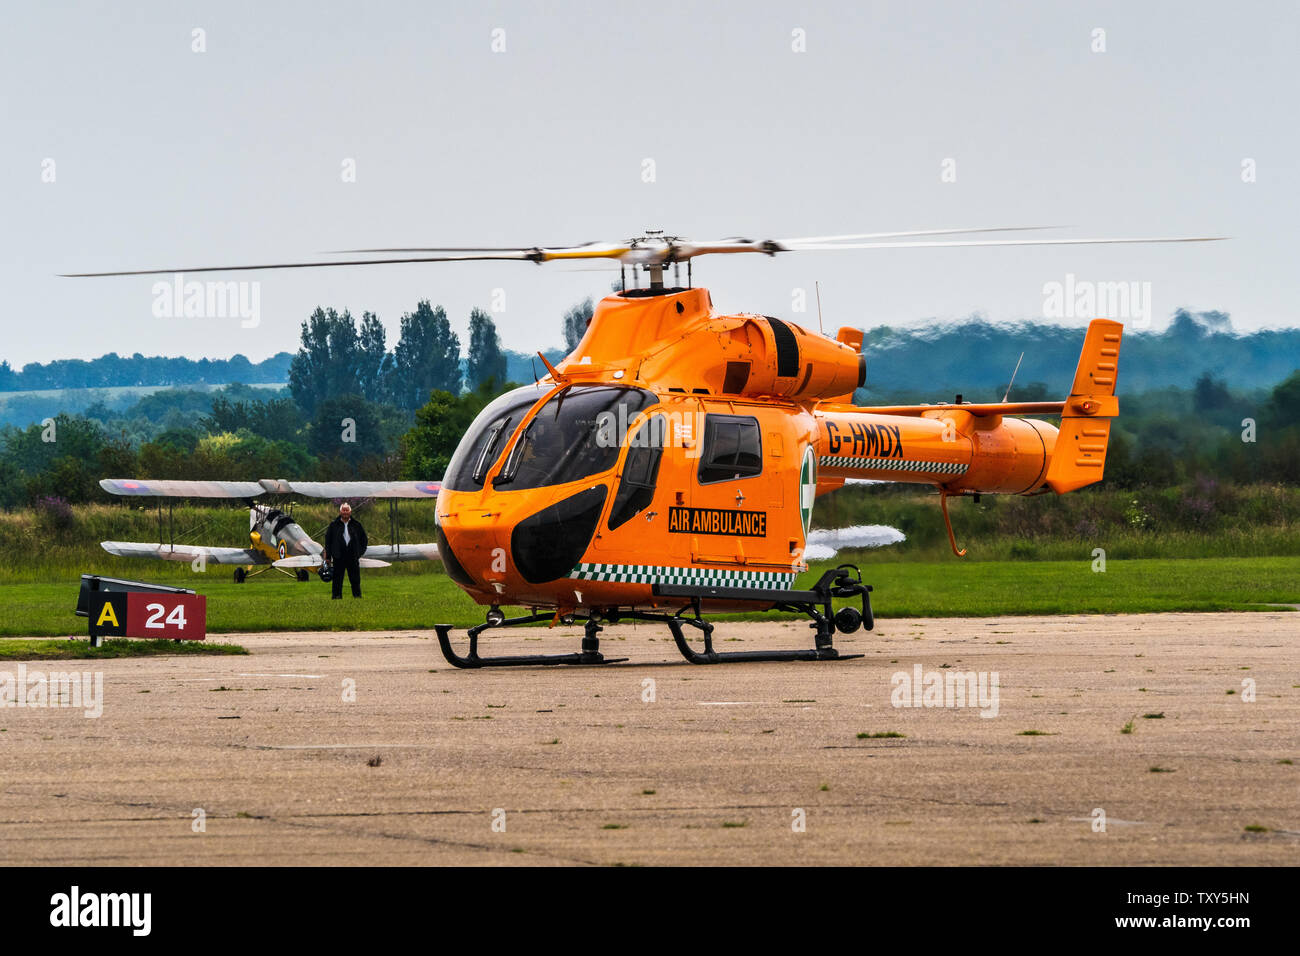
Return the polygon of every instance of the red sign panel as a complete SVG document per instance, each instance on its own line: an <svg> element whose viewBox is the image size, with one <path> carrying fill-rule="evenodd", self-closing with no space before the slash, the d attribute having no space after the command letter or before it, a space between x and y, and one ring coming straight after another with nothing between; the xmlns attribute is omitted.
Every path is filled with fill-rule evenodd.
<svg viewBox="0 0 1300 956"><path fill-rule="evenodd" d="M126 636L145 638L183 640L204 640L206 635L206 599L205 595L133 592L127 594Z"/></svg>

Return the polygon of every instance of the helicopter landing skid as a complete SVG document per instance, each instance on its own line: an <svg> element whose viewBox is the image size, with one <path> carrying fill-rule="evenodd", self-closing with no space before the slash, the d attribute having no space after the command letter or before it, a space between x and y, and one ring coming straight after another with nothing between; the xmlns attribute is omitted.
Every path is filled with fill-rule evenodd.
<svg viewBox="0 0 1300 956"><path fill-rule="evenodd" d="M581 651L577 653L550 655L528 655L489 657L480 657L477 652L478 635L483 631L495 627L507 627L554 620L554 614L536 614L501 620L494 624L489 621L469 629L469 654L463 658L453 650L450 640L451 625L434 625L442 652L447 661L458 668L469 669L496 666L577 665L595 665L624 662L627 658L607 658L599 652L599 632L603 629L593 617L585 620Z"/></svg>
<svg viewBox="0 0 1300 956"><path fill-rule="evenodd" d="M875 626L870 601L871 586L863 584L857 568L847 564L827 571L812 589L807 591L781 591L684 585L655 585L655 596L689 599L690 604L676 615L664 618L683 657L692 664L711 664L729 662L850 660L864 656L860 654L842 654L832 645L835 630L850 634L861 626L870 631ZM750 602L770 605L770 609L804 614L812 619L810 626L815 632L814 647L805 649L727 652L714 651L712 640L714 625L703 618L700 602L707 599L737 603ZM703 653L692 648L685 635L683 624L689 624L702 632L704 644ZM832 598L860 597L862 609L844 607L837 613L832 610Z"/></svg>
<svg viewBox="0 0 1300 956"><path fill-rule="evenodd" d="M465 657L456 653L450 642L451 625L434 625L445 660L459 668L469 669L498 666L596 665L625 662L626 658L605 658L599 651L600 620L612 623L627 619L667 624L681 655L692 664L711 664L727 662L850 660L864 655L840 653L833 645L834 632L852 633L860 627L873 630L874 618L870 601L871 586L863 584L857 567L843 565L825 572L812 589L805 591L725 588L702 586L656 584L653 589L656 598L682 599L685 603L676 614L614 609L595 611L585 618L581 652L572 654L481 657L478 653L478 637L484 630L555 621L554 613L535 613L506 620L495 607L486 622L468 629L469 651ZM804 614L811 619L816 638L812 648L793 650L718 652L712 646L713 625L702 616L702 602L706 600L724 601L730 604L761 603L766 609ZM685 637L684 624L702 631L704 646L702 653L694 649ZM833 599L860 597L862 610L849 606L833 611ZM564 618L563 623L572 623L573 618Z"/></svg>
<svg viewBox="0 0 1300 956"><path fill-rule="evenodd" d="M668 619L668 625L679 651L686 660L693 664L713 664L727 662L796 661L848 660L865 656L861 654L842 654L831 645L829 637L823 639L819 632L815 648L786 650L728 652L714 651L712 644L713 625L693 618L674 618ZM682 626L683 622L699 627L703 631L704 649L702 653L693 649L687 639Z"/></svg>

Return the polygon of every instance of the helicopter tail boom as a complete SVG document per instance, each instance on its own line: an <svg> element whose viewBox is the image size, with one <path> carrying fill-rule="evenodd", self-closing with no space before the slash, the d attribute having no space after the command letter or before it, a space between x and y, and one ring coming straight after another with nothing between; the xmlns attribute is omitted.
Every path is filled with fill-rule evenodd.
<svg viewBox="0 0 1300 956"><path fill-rule="evenodd" d="M987 493L1031 494L1045 487L1062 494L1102 480L1111 419L1119 414L1115 388L1122 324L1098 318L1089 325L1069 396L1062 402L996 402L860 408L841 404L827 404L820 407L819 481L828 484L850 478L935 484L948 494ZM1060 414L1060 430L1045 421L1017 416Z"/></svg>

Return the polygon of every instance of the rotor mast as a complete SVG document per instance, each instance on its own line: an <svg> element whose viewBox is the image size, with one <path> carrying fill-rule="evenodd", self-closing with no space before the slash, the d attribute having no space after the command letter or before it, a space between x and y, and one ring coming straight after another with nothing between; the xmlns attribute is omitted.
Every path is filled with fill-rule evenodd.
<svg viewBox="0 0 1300 956"><path fill-rule="evenodd" d="M633 250L645 250L647 257L644 267L649 276L650 281L649 290L651 294L662 294L665 290L663 276L665 263L671 257L674 237L664 237L663 230L646 230L645 236L631 240L630 244Z"/></svg>

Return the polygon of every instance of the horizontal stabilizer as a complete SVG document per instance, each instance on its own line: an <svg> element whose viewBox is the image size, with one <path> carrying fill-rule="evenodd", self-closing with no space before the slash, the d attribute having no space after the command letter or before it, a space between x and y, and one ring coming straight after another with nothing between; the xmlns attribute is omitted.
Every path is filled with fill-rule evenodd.
<svg viewBox="0 0 1300 956"><path fill-rule="evenodd" d="M917 416L926 412L956 410L966 412L977 417L1000 415L1012 416L1046 414L1053 415L1062 414L1067 403L1059 402L1016 402L902 405L894 406L867 406L859 409L874 414L909 416Z"/></svg>

